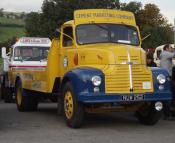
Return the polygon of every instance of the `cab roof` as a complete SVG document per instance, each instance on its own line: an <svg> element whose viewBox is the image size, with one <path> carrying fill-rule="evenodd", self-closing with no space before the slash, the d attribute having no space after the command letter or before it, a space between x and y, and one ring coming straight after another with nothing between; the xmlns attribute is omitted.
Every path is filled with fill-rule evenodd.
<svg viewBox="0 0 175 143"><path fill-rule="evenodd" d="M99 23L104 23L119 24L123 24L136 26L136 23L134 14L131 12L118 10L108 9L86 9L84 10L76 10L74 13L74 20L71 20L64 23L64 25L77 25L82 24Z"/></svg>
<svg viewBox="0 0 175 143"><path fill-rule="evenodd" d="M51 45L51 40L49 38L45 38L33 37L23 37L19 38L17 42L13 45L13 47L22 46L29 46L44 47L50 47Z"/></svg>
<svg viewBox="0 0 175 143"><path fill-rule="evenodd" d="M136 24L135 17L133 13L131 12L118 10L108 9L87 9L83 10L76 10L74 13L74 19L75 25L81 24L96 23L105 23L120 24L124 24L131 25L135 26Z"/></svg>

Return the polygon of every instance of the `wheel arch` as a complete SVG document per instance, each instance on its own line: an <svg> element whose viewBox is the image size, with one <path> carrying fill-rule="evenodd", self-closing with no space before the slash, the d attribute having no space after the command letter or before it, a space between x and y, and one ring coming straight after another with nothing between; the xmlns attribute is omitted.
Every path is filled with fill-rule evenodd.
<svg viewBox="0 0 175 143"><path fill-rule="evenodd" d="M71 78L70 77L66 75L63 79L61 83L61 91L60 89L61 93L63 89L65 84L68 82L71 82Z"/></svg>
<svg viewBox="0 0 175 143"><path fill-rule="evenodd" d="M104 75L102 71L101 70L89 67L82 67L80 68L80 67L67 72L64 76L61 83L61 91L63 90L65 83L70 82L72 85L74 94L77 96L81 93L90 92L94 92L94 86L91 80L93 76L97 76L97 75L101 77L102 79L102 84L99 86L100 90L100 91L104 92L105 89L104 88L105 85L103 84L105 83L104 79Z"/></svg>

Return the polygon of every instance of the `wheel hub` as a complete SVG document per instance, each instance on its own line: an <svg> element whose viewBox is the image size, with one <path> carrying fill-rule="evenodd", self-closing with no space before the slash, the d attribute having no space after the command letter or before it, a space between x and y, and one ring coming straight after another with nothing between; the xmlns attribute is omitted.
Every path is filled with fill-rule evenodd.
<svg viewBox="0 0 175 143"><path fill-rule="evenodd" d="M16 96L17 100L17 104L20 105L21 105L22 101L22 95L20 89L18 87L17 92L17 98Z"/></svg>
<svg viewBox="0 0 175 143"><path fill-rule="evenodd" d="M66 92L64 100L64 108L66 117L69 119L72 117L73 113L73 100L71 92L67 91L69 92Z"/></svg>

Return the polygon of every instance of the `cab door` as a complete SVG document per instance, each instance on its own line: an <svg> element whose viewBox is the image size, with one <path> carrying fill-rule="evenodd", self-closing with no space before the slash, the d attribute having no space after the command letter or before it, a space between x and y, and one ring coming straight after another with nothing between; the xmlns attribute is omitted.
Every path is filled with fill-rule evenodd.
<svg viewBox="0 0 175 143"><path fill-rule="evenodd" d="M60 52L61 58L60 56L61 60L61 74L63 77L65 73L70 70L75 66L74 61L75 53L76 53L75 49L76 50L74 42L73 29L74 28L70 25L66 25L62 27L61 36L61 54Z"/></svg>

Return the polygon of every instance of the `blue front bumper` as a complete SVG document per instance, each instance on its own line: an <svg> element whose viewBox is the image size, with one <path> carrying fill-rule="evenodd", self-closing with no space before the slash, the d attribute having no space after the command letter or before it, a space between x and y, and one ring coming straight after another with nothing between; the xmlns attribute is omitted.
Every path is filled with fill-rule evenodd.
<svg viewBox="0 0 175 143"><path fill-rule="evenodd" d="M154 93L145 93L143 94L144 98L143 100L133 100L127 101L122 99L123 96L126 95L133 95L134 97L134 94L113 94L97 93L82 93L78 95L78 101L85 103L120 103L124 102L122 103L131 102L146 102L163 101L161 102L171 101L172 99L172 93L170 92L158 92Z"/></svg>

